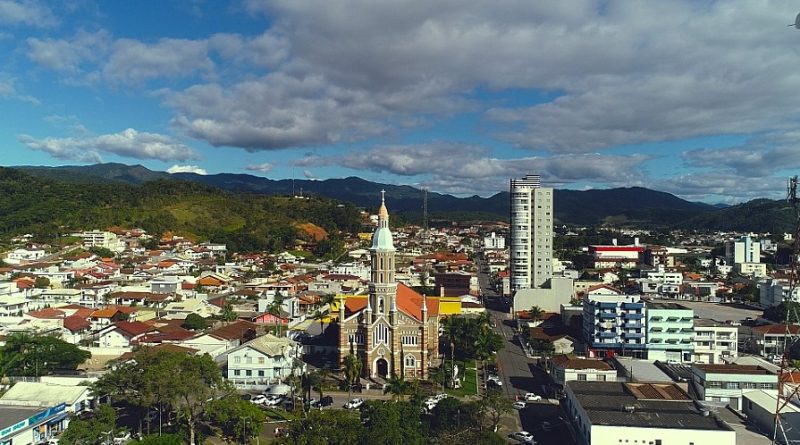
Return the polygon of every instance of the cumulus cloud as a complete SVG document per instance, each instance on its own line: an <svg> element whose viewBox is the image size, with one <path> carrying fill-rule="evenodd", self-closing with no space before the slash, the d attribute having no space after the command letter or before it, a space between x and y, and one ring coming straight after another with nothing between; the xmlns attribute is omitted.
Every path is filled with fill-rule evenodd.
<svg viewBox="0 0 800 445"><path fill-rule="evenodd" d="M196 165L178 165L176 164L167 169L167 172L171 174L178 173L194 173L200 175L207 175L207 170Z"/></svg>
<svg viewBox="0 0 800 445"><path fill-rule="evenodd" d="M245 170L249 171L253 171L263 173L267 173L271 171L274 167L272 163L267 162L263 163L246 165Z"/></svg>
<svg viewBox="0 0 800 445"><path fill-rule="evenodd" d="M46 28L55 26L59 23L51 9L37 1L33 0L0 0L0 23L11 25L24 25L33 27Z"/></svg>
<svg viewBox="0 0 800 445"><path fill-rule="evenodd" d="M111 35L107 31L102 30L92 33L80 30L71 39L38 38L30 38L26 39L27 47L27 57L34 62L47 69L69 73L78 73L84 66L96 63L106 57L110 49Z"/></svg>
<svg viewBox="0 0 800 445"><path fill-rule="evenodd" d="M311 170L304 170L303 173L304 177L308 179L316 179L316 177Z"/></svg>
<svg viewBox="0 0 800 445"><path fill-rule="evenodd" d="M119 156L137 159L154 159L164 161L182 161L199 158L198 154L189 147L165 135L141 132L130 128L118 133L93 136L38 139L28 135L19 135L17 139L29 149L46 152L58 159L74 160L82 162L98 162L102 160L101 153L115 154Z"/></svg>

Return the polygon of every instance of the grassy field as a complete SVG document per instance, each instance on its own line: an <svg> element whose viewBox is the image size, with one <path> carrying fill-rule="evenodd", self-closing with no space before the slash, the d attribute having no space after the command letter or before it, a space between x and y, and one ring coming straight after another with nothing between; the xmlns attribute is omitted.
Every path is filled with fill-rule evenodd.
<svg viewBox="0 0 800 445"><path fill-rule="evenodd" d="M450 388L445 391L451 396L461 397L473 395L477 395L477 376L476 361L463 362L461 361L455 361L459 368L459 370L465 370L461 375L461 388L454 389Z"/></svg>

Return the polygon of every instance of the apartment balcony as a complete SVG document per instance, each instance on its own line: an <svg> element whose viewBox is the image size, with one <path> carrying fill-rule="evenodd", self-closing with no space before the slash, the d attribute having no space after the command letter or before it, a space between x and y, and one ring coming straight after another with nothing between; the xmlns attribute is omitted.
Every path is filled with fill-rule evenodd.
<svg viewBox="0 0 800 445"><path fill-rule="evenodd" d="M622 334L626 339L629 338L643 338L645 334L643 333L629 332L625 332Z"/></svg>
<svg viewBox="0 0 800 445"><path fill-rule="evenodd" d="M626 322L628 323L624 323L623 327L626 328L642 328L643 326L643 324L642 323L634 322Z"/></svg>
<svg viewBox="0 0 800 445"><path fill-rule="evenodd" d="M616 324L612 322L599 322L595 324L598 328L605 329L611 329L615 328Z"/></svg>
<svg viewBox="0 0 800 445"><path fill-rule="evenodd" d="M645 305L643 304L645 303L637 302L625 302L621 304L624 309L643 309Z"/></svg>
<svg viewBox="0 0 800 445"><path fill-rule="evenodd" d="M644 318L644 314L638 313L624 313L623 316L623 318L628 319L635 319L640 320Z"/></svg>
<svg viewBox="0 0 800 445"><path fill-rule="evenodd" d="M606 332L599 332L597 335L602 339L612 338L616 338L618 333L614 332L604 331Z"/></svg>
<svg viewBox="0 0 800 445"><path fill-rule="evenodd" d="M599 318L602 320L616 319L617 318L617 314L615 313L606 312L602 312L600 313L599 314Z"/></svg>
<svg viewBox="0 0 800 445"><path fill-rule="evenodd" d="M650 317L649 321L652 322L658 322L663 320L663 317L657 316L652 316L654 317Z"/></svg>
<svg viewBox="0 0 800 445"><path fill-rule="evenodd" d="M609 302L601 302L597 304L602 309L616 309L617 307L617 303Z"/></svg>

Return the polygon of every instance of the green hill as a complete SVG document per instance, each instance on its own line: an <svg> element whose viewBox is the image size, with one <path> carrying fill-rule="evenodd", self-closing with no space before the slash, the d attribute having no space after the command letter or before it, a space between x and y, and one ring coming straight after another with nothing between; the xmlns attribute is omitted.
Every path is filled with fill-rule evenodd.
<svg viewBox="0 0 800 445"><path fill-rule="evenodd" d="M407 221L418 222L422 221L423 191L410 186L375 183L356 177L322 180L276 180L245 174L227 174L201 175L190 173L171 174L152 171L139 165L129 166L122 164L98 164L87 166L40 167L19 167L36 176L73 182L138 184L156 179L178 179L214 187L231 192L270 195L283 195L300 194L327 197L371 209L375 209L380 190L385 189L392 212ZM608 224L617 226L670 227L700 214L717 212L717 207L687 201L670 194L639 187L587 191L555 190L555 215L558 223L584 225ZM507 220L509 213L509 194L505 190L487 198L478 196L460 197L432 192L428 192L428 207L431 220L445 222L456 220Z"/></svg>
<svg viewBox="0 0 800 445"><path fill-rule="evenodd" d="M292 247L300 234L295 227L300 223L310 222L324 229L335 238L341 232L354 233L359 230L361 222L358 210L352 204L343 204L327 198L295 199L285 196L274 196L231 193L197 183L175 180L158 180L135 185L115 181L101 182L61 181L36 177L14 169L0 168L0 238L30 232L44 238L52 238L65 232L114 226L140 227L155 235L169 230L202 240L227 243L232 250L278 250Z"/></svg>

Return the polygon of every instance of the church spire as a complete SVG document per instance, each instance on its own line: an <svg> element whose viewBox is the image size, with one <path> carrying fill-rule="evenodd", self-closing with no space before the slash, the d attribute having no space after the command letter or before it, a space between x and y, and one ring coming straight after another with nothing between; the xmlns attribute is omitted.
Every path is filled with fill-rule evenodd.
<svg viewBox="0 0 800 445"><path fill-rule="evenodd" d="M388 222L389 216L388 211L385 204L385 190L381 190L381 204L378 212L379 228L388 228Z"/></svg>

